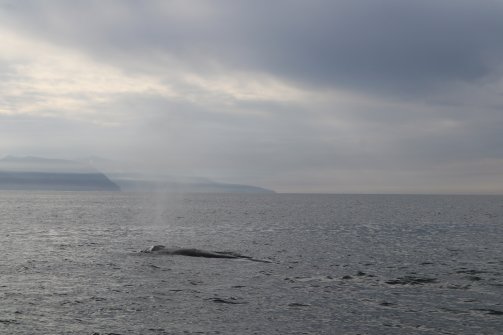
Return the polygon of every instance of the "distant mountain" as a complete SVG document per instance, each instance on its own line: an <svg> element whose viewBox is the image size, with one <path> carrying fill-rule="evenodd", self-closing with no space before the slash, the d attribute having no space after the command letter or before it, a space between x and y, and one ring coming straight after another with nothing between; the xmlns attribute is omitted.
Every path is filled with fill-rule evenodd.
<svg viewBox="0 0 503 335"><path fill-rule="evenodd" d="M124 191L137 192L154 192L177 193L276 193L271 190L255 186L225 183L216 181L204 177L188 176L175 176L163 173L158 173L143 171L137 171L129 169L129 164L116 162L102 157L90 156L79 159L79 161L93 166L104 173Z"/></svg>
<svg viewBox="0 0 503 335"><path fill-rule="evenodd" d="M255 186L225 183L213 181L207 178L199 177L177 177L161 175L154 175L146 176L141 173L107 173L116 164L106 159L98 157L87 157L78 161L46 158L29 156L22 157L12 156L7 156L0 160L0 190L54 190L77 191L127 191L181 193L274 193L274 191ZM96 169L97 165L101 170Z"/></svg>
<svg viewBox="0 0 503 335"><path fill-rule="evenodd" d="M53 190L76 191L119 191L120 188L102 173L87 165L72 161L56 159L50 159L30 156L24 157L8 156L0 160L0 189L17 190Z"/></svg>
<svg viewBox="0 0 503 335"><path fill-rule="evenodd" d="M158 181L135 179L123 179L111 177L114 182L120 186L121 190L126 191L156 192L179 193L275 193L274 191L259 187L246 185L222 183L201 178L200 181L197 177L192 181L186 179L182 181Z"/></svg>

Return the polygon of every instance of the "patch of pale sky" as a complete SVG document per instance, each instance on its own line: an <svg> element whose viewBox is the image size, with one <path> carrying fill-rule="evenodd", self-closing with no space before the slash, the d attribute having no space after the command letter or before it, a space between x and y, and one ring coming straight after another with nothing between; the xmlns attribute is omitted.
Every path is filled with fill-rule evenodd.
<svg viewBox="0 0 503 335"><path fill-rule="evenodd" d="M296 102L303 101L309 96L309 92L297 88L270 76L264 74L244 73L233 73L210 77L198 75L194 73L186 74L184 79L187 83L216 96L227 96L235 100L244 101L259 101L282 102Z"/></svg>
<svg viewBox="0 0 503 335"><path fill-rule="evenodd" d="M295 87L265 74L249 73L230 73L208 76L178 70L164 71L159 77L142 74L126 74L118 68L95 61L91 58L74 50L49 44L5 29L0 29L0 36L4 42L0 47L3 62L15 72L16 76L0 85L4 99L15 101L9 106L0 106L0 114L33 114L55 116L59 115L66 118L83 119L93 118L98 122L105 124L114 124L113 120L102 111L97 116L94 110L96 105L110 103L120 95L139 94L157 96L170 100L182 100L199 105L206 105L210 104L231 107L235 107L238 102L260 101L275 102L300 102L313 99L315 94ZM228 109L213 109L224 112Z"/></svg>
<svg viewBox="0 0 503 335"><path fill-rule="evenodd" d="M161 83L159 79L151 76L141 75L128 75L109 65L97 63L90 58L73 50L52 45L4 30L0 30L0 37L4 43L0 45L1 61L17 74L1 84L3 100L15 100L14 106L7 107L0 107L0 111L5 114L25 113L30 114L44 113L59 114L64 117L81 118L92 112L93 105L112 101L117 95L126 94L134 94L157 95L169 98L176 98L177 94L167 84Z"/></svg>

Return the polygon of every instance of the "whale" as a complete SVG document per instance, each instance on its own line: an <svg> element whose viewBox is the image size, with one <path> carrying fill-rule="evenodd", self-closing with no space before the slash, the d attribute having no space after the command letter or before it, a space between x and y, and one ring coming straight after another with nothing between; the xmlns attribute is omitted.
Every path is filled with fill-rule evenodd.
<svg viewBox="0 0 503 335"><path fill-rule="evenodd" d="M272 261L257 259L252 257L232 252L220 251L210 251L193 248L169 248L163 245L155 245L139 251L142 253L162 255L178 255L194 257L214 258L235 259L246 259L251 261L269 263Z"/></svg>

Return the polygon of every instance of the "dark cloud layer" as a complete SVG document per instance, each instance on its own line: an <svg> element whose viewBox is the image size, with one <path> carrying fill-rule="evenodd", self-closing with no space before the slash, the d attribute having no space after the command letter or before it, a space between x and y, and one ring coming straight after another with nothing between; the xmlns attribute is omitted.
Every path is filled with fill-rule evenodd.
<svg viewBox="0 0 503 335"><path fill-rule="evenodd" d="M176 56L189 66L209 71L213 63L240 70L253 70L266 71L303 85L347 87L378 92L413 94L438 89L453 82L472 82L493 77L496 73L501 74L503 53L503 2L494 0L472 1L431 0L419 1L388 0L334 1L314 0L310 1L231 1L195 2L181 6L179 1L156 2L146 1L50 1L26 1L12 3L9 11L12 18L22 25L60 41L88 46L95 54L105 53L115 61L130 57L143 57L156 51Z"/></svg>

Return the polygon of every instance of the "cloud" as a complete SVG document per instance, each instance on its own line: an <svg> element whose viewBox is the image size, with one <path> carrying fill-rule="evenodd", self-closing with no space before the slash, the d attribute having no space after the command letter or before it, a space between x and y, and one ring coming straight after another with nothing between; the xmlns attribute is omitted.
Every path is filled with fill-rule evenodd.
<svg viewBox="0 0 503 335"><path fill-rule="evenodd" d="M56 46L4 29L0 33L2 44L0 48L2 56L0 61L3 67L0 89L2 93L2 104L0 108L0 114L28 114L52 116L56 115L79 119L93 119L97 122L112 122L105 112L97 116L93 110L96 105L105 104L118 95L137 94L152 94L171 97L175 94L170 90L168 85L161 84L157 78L146 76L125 74L118 69L108 65L95 62L84 54L69 49Z"/></svg>
<svg viewBox="0 0 503 335"><path fill-rule="evenodd" d="M127 162L131 166L176 173L198 174L232 182L247 182L286 191L402 192L492 190L498 188L488 181L503 174L498 164L503 158L501 128L503 124L501 96L503 89L503 2L496 0L467 1L434 0L414 1L393 0L283 1L113 1L0 1L0 92L0 115L6 139L1 149L49 152L65 156L78 152L84 155L101 154ZM42 141L33 141L33 135L52 134ZM472 169L479 169L484 176L473 176ZM72 149L65 148L65 143L72 143Z"/></svg>
<svg viewBox="0 0 503 335"><path fill-rule="evenodd" d="M405 2L398 0L372 1L329 1L315 0L307 3L303 1L277 1L273 3L261 1L220 1L210 4L206 1L195 1L189 5L182 1L157 2L111 1L105 3L97 1L77 1L69 3L64 1L41 2L27 1L11 7L10 17L17 21L16 25L32 31L40 31L44 36L60 43L75 44L89 48L94 54L115 62L126 61L135 64L135 59L155 59L158 66L164 57L177 59L179 66L197 69L197 72L214 71L222 68L247 72L265 72L300 85L319 87L331 86L389 93L398 91L409 94L436 89L456 81L473 82L494 76L494 70L501 71L503 48L500 37L503 32L503 2L494 0L470 1L429 0ZM149 64L136 64L139 70L149 70Z"/></svg>

